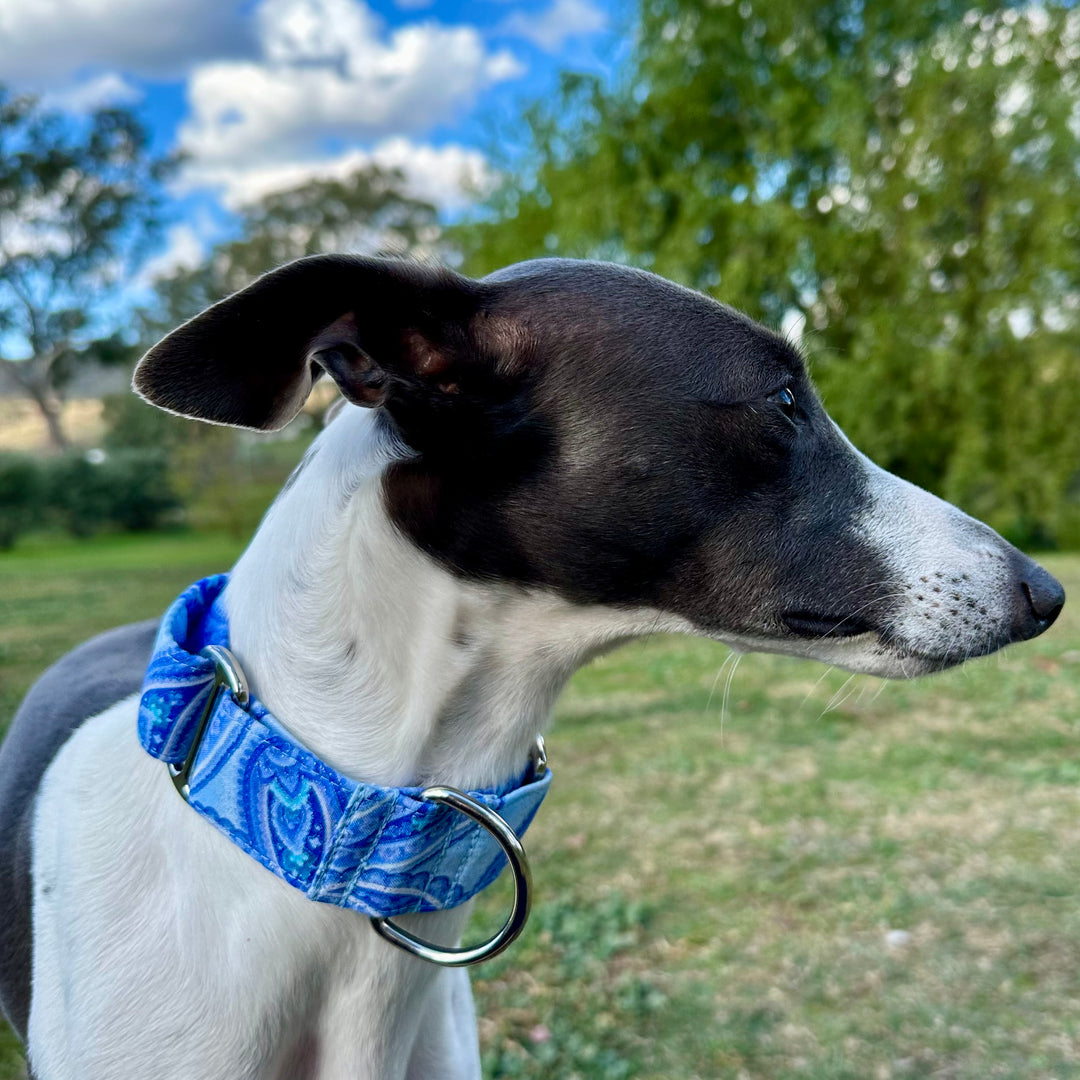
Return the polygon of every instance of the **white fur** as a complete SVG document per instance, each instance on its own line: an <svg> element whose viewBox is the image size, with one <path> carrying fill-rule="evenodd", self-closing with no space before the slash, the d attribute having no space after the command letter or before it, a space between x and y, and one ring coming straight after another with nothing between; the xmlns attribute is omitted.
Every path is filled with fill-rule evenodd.
<svg viewBox="0 0 1080 1080"><path fill-rule="evenodd" d="M878 586L889 597L891 642L883 642L876 632L844 638L823 637L802 642L746 638L724 638L733 648L800 655L854 671L892 678L908 678L925 674L970 655L982 655L987 641L999 641L1011 622L1009 576L1003 541L993 530L950 504L883 469L857 450L836 427L863 471L872 498L855 527L877 552L888 568L886 579L865 597L868 602L879 594Z"/></svg>
<svg viewBox="0 0 1080 1080"><path fill-rule="evenodd" d="M873 501L862 523L865 534L891 567L890 588L898 602L890 620L892 634L913 657L907 658L895 648L891 649L903 677L934 669L926 664L925 657L960 657L983 653L988 640L1002 640L1012 623L1010 573L1005 546L993 530L948 503L878 467L862 454L858 454L869 477Z"/></svg>
<svg viewBox="0 0 1080 1080"><path fill-rule="evenodd" d="M839 427L833 426L858 461L869 489L870 501L855 527L887 565L886 578L863 596L842 598L857 616L860 602L880 601L880 593L889 597L891 640L885 643L875 631L849 637L824 635L816 639L769 638L765 636L725 634L715 635L734 649L801 656L857 672L892 678L909 678L929 673L971 655L981 655L990 641L1000 644L1012 620L1006 546L992 529L930 493L880 468L851 444Z"/></svg>
<svg viewBox="0 0 1080 1080"><path fill-rule="evenodd" d="M160 763L147 756L137 741L134 697L81 726L50 766L39 795L34 833L34 987L28 1039L32 1063L39 1080L182 1078L340 1080L478 1077L479 1062L468 980L417 961L377 937L361 915L314 903L268 872L182 803ZM603 647L650 630L687 628L657 612L578 607L538 591L463 583L396 531L384 509L381 478L386 465L404 454L371 413L347 406L319 438L302 470L273 506L235 570L226 593L232 643L257 695L298 739L346 774L380 784L446 783L473 788L504 780L520 771L562 685L579 665ZM457 942L468 916L467 907L401 921L434 941Z"/></svg>

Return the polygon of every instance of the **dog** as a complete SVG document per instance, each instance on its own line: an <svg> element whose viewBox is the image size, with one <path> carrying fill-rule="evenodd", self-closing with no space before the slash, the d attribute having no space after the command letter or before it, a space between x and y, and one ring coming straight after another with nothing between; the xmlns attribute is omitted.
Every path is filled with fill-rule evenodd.
<svg viewBox="0 0 1080 1080"><path fill-rule="evenodd" d="M303 745L343 774L377 784L494 785L518 773L569 675L601 650L656 631L705 635L735 648L810 657L856 672L904 678L935 672L1046 631L1065 602L1059 582L988 527L873 464L850 444L816 398L799 352L789 342L718 302L638 269L553 258L521 263L477 281L437 267L361 257L316 256L280 268L172 332L139 362L133 385L148 401L187 418L254 429L278 429L299 411L316 377L332 377L345 400L280 493L232 573L224 593L233 648L257 696ZM26 697L0 755L0 997L38 1080L472 1078L481 1073L468 977L394 950L358 913L307 899L194 814L135 736L139 691L157 626L147 622L105 633L59 661ZM428 940L460 941L469 904L400 920Z"/></svg>

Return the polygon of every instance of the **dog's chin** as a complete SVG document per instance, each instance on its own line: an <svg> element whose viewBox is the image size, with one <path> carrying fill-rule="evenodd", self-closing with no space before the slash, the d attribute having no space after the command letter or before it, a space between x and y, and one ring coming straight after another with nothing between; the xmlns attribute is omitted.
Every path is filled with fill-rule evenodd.
<svg viewBox="0 0 1080 1080"><path fill-rule="evenodd" d="M911 679L944 671L975 657L995 651L998 645L963 651L955 649L939 653L921 650L895 637L871 630L839 638L820 637L816 638L794 635L773 636L746 634L721 634L717 636L736 651L773 653L813 660L854 673L890 679Z"/></svg>
<svg viewBox="0 0 1080 1080"><path fill-rule="evenodd" d="M909 679L940 671L959 662L961 658L954 659L924 655L905 648L892 641L886 641L877 631L869 630L859 634L835 641L796 642L789 654L810 658L850 672L890 679Z"/></svg>
<svg viewBox="0 0 1080 1080"><path fill-rule="evenodd" d="M946 650L936 649L909 642L894 634L871 631L822 648L820 643L812 643L808 649L793 649L792 655L807 656L852 672L892 679L910 679L942 672L971 660L992 654L1010 643L1010 639L989 633L979 639L952 643Z"/></svg>
<svg viewBox="0 0 1080 1080"><path fill-rule="evenodd" d="M894 642L885 642L877 633L867 633L866 652L855 653L849 657L839 658L826 661L853 673L866 674L889 679L911 679L940 672L963 662L968 656L934 656L899 647Z"/></svg>

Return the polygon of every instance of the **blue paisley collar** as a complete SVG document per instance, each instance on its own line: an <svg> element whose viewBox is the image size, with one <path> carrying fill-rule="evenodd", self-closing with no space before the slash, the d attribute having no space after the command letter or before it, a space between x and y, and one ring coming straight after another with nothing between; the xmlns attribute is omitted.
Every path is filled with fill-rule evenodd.
<svg viewBox="0 0 1080 1080"><path fill-rule="evenodd" d="M421 788L388 788L360 782L338 773L289 735L263 705L252 697L242 706L232 692L218 693L191 763L185 794L191 806L257 861L311 899L345 907L375 918L458 907L496 879L505 862L501 849L484 827L448 807L419 799ZM193 584L171 605L161 624L143 686L138 718L139 741L151 755L176 767L186 761L208 702L215 693L215 660L199 654L206 645L229 646L228 625L221 598L228 576L219 574ZM501 817L519 837L530 824L549 787L552 773L531 766L520 778L501 787L466 793Z"/></svg>

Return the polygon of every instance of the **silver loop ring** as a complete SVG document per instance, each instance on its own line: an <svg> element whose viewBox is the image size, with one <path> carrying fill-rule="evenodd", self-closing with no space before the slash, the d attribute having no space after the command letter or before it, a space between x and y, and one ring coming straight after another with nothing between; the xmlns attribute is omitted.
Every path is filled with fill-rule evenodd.
<svg viewBox="0 0 1080 1080"><path fill-rule="evenodd" d="M171 763L167 765L169 774L177 790L186 801L189 796L189 775L194 764L207 725L223 690L230 691L239 706L245 706L249 699L248 683L236 657L225 646L209 645L201 650L200 655L213 660L215 667L214 678L205 707L195 729L189 750L183 763L179 767Z"/></svg>
<svg viewBox="0 0 1080 1080"><path fill-rule="evenodd" d="M432 786L422 792L418 798L448 806L464 814L485 828L499 844L505 854L514 878L514 899L510 914L503 926L490 940L472 947L441 947L417 937L392 923L387 917L371 918L373 929L386 940L407 952L431 963L446 967L460 967L478 964L500 954L519 936L528 919L531 902L531 875L526 854L519 838L503 818L466 793L452 787Z"/></svg>

